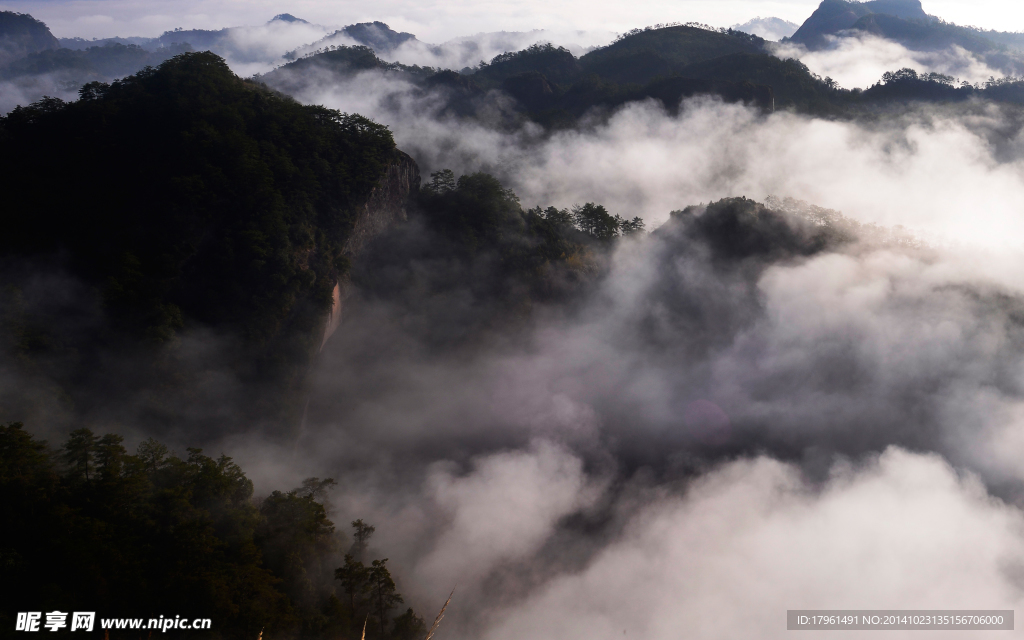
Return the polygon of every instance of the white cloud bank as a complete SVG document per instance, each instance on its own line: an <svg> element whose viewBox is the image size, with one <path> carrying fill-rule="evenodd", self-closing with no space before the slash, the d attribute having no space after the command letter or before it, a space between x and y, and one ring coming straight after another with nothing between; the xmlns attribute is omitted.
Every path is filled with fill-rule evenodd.
<svg viewBox="0 0 1024 640"><path fill-rule="evenodd" d="M1024 519L1020 511L990 498L977 480L957 474L939 458L891 449L860 467L838 465L823 488L808 486L796 469L765 458L730 463L697 480L683 496L668 495L644 508L632 521L624 534L578 573L558 577L523 602L499 615L484 635L488 640L645 638L649 640L763 638L786 638L786 609L1012 609L1021 605L1024 564ZM939 637L941 632L887 632L888 637ZM841 632L843 638L874 637L873 632ZM820 632L815 637L841 637Z"/></svg>

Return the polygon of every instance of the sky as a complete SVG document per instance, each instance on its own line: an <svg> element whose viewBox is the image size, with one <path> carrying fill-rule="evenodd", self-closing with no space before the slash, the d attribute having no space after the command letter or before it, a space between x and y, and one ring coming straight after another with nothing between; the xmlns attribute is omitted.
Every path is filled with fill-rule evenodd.
<svg viewBox="0 0 1024 640"><path fill-rule="evenodd" d="M342 26L357 22L381 20L398 30L415 33L423 41L438 42L479 32L528 30L540 28L624 31L657 23L697 21L724 27L760 16L774 16L800 23L819 5L815 0L656 0L626 3L579 0L502 2L457 0L427 2L407 0L383 0L371 3L354 0L90 0L23 0L0 2L0 9L29 13L47 23L57 37L156 36L175 27L212 29L224 27L260 24L283 12L326 26ZM1009 0L925 0L925 11L953 22L999 30L1024 31L1024 4Z"/></svg>

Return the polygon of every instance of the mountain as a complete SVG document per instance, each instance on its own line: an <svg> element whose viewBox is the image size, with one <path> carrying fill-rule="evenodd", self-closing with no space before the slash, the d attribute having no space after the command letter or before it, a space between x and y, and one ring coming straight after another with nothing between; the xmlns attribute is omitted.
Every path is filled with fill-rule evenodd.
<svg viewBox="0 0 1024 640"><path fill-rule="evenodd" d="M974 54L985 64L1010 76L1024 75L1024 58L1018 54L1024 50L1024 34L996 32L955 25L926 14L918 0L877 0L861 3L844 0L825 0L792 37L791 41L803 45L812 51L830 46L829 37L840 35L867 34L896 42L911 50L932 52L947 50L952 47L962 48Z"/></svg>
<svg viewBox="0 0 1024 640"><path fill-rule="evenodd" d="M24 57L30 54L60 48L60 43L52 34L45 24L29 15L6 11L0 11L0 67L5 66L13 61Z"/></svg>
<svg viewBox="0 0 1024 640"><path fill-rule="evenodd" d="M765 41L759 37L740 32L725 32L694 26L674 26L657 29L634 30L610 45L591 52L580 58L580 64L586 72L595 74L609 81L642 83L667 73L670 68L687 65L735 53L765 53Z"/></svg>
<svg viewBox="0 0 1024 640"><path fill-rule="evenodd" d="M791 40L813 50L827 46L826 35L834 35L840 31L853 28L859 19L872 14L884 14L898 18L926 23L934 21L932 17L925 13L919 0L871 0L867 2L856 2L849 0L823 0L819 6L792 36Z"/></svg>
<svg viewBox="0 0 1024 640"><path fill-rule="evenodd" d="M322 50L342 46L351 46L352 41L369 48L377 55L386 56L405 43L417 43L429 49L430 45L419 42L413 34L404 32L397 32L393 30L385 23L377 21L350 25L335 31L310 44L306 44L284 54L284 60L295 60Z"/></svg>
<svg viewBox="0 0 1024 640"><path fill-rule="evenodd" d="M193 50L186 44L160 48L153 52L131 44L110 43L103 46L94 46L81 50L63 48L46 50L28 55L9 64L7 68L0 70L0 79L15 80L25 76L52 74L58 76L61 82L67 85L77 87L92 81L110 82L114 79L129 75L147 66L155 66L176 55Z"/></svg>
<svg viewBox="0 0 1024 640"><path fill-rule="evenodd" d="M801 25L775 17L757 17L745 23L732 25L731 29L758 36L770 41L778 41L785 37L791 37Z"/></svg>
<svg viewBox="0 0 1024 640"><path fill-rule="evenodd" d="M383 53L390 52L407 42L416 40L415 36L410 33L393 31L386 23L374 21L376 22L358 23L344 27L341 32L359 43L370 47L376 51Z"/></svg>
<svg viewBox="0 0 1024 640"><path fill-rule="evenodd" d="M109 44L133 45L148 49L156 48L156 39L147 37L115 37L89 40L79 37L73 37L69 38L59 38L60 47L75 50L82 50L97 46L105 46Z"/></svg>
<svg viewBox="0 0 1024 640"><path fill-rule="evenodd" d="M937 21L924 21L910 20L887 14L873 13L860 18L849 28L898 42L913 50L926 51L936 51L958 46L974 53L984 54L1002 49L1002 47L988 38L977 30Z"/></svg>
<svg viewBox="0 0 1024 640"><path fill-rule="evenodd" d="M72 104L51 98L0 118L0 186L5 192L5 229L0 240L0 265L33 263L33 272L57 272L81 301L58 313L27 307L23 314L2 318L46 338L24 354L41 383L31 391L4 389L0 402L8 414L29 415L37 389L55 388L85 421L120 420L156 428L188 424L194 429L267 428L279 434L298 423L301 384L322 338L337 286L352 258L345 242L374 211L368 201L399 208L419 178L414 163L396 149L388 129L361 117L298 103L234 75L220 57L204 52L187 53L113 84L89 83ZM204 348L181 338L182 332L207 336ZM68 315L92 319L69 330L63 320ZM214 401L205 386L214 375L221 395ZM7 270L4 286L20 287L18 276ZM193 419L197 411L214 422Z"/></svg>
<svg viewBox="0 0 1024 640"><path fill-rule="evenodd" d="M309 22L305 20L296 17L292 15L287 13L277 15L268 22L268 24L277 21L289 23L294 23L309 24Z"/></svg>

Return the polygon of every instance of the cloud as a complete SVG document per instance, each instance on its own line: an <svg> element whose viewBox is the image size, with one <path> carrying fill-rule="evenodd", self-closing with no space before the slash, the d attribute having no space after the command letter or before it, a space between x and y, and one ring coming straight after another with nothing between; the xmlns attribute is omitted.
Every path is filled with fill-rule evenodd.
<svg viewBox="0 0 1024 640"><path fill-rule="evenodd" d="M858 34L841 37L827 36L831 46L819 51L809 51L801 45L790 43L774 44L774 54L783 59L792 58L800 60L813 72L823 77L831 77L843 87L849 89L858 88L865 89L878 82L885 72L909 67L921 73L941 73L972 84L985 82L991 77L1001 78L1006 74L985 64L985 60L958 46L938 51L913 51L896 42L868 34Z"/></svg>
<svg viewBox="0 0 1024 640"><path fill-rule="evenodd" d="M450 167L458 173L490 170L515 189L526 206L598 201L625 217L640 216L655 226L665 220L670 210L735 194L759 199L778 193L839 210L861 222L914 228L917 232L986 246L1015 245L1024 234L1024 224L1011 205L1024 190L1019 126L1014 123L1013 108L983 103L918 109L869 122L818 120L781 111L766 117L752 110L703 98L691 99L677 117L668 116L656 103L631 103L610 116L575 129L547 135L529 123L508 132L470 121L456 121L439 114L445 103L435 94L424 94L405 81L370 71L342 83L324 74L294 93L301 100L365 114L392 127L400 147L414 156L426 172ZM967 211L982 211L980 215L963 215Z"/></svg>
<svg viewBox="0 0 1024 640"><path fill-rule="evenodd" d="M427 479L428 493L450 519L436 546L418 565L417 572L432 582L442 584L459 584L468 589L491 572L498 563L522 560L532 556L552 533L559 519L592 503L595 496L583 471L581 461L564 448L540 441L527 450L497 453L475 461L473 471L467 476L458 476L444 464L434 466Z"/></svg>
<svg viewBox="0 0 1024 640"><path fill-rule="evenodd" d="M1020 559L1024 546L1024 520L1020 511L989 498L978 480L957 473L936 456L913 454L894 448L859 466L837 465L823 487L810 486L793 467L764 458L729 463L694 481L684 495L668 495L642 509L621 537L601 552L584 570L552 580L544 588L498 617L483 637L493 640L512 638L679 638L784 638L786 609L1011 609L1021 604ZM844 637L869 637L869 633L844 632ZM897 638L912 634L890 632Z"/></svg>
<svg viewBox="0 0 1024 640"><path fill-rule="evenodd" d="M436 297L411 287L390 301L367 290L348 299L344 323L328 344L313 372L305 433L295 444L266 443L250 435L211 436L209 450L234 454L262 491L294 485L305 475L333 476L342 482L331 515L339 524L358 517L377 525L374 551L391 558L402 591L419 611L438 605L455 582L463 586L445 622L473 637L770 637L782 634L786 608L1013 608L1020 602L1024 423L1024 291L1019 280L1024 223L1015 204L1024 198L1024 157L1017 115L1011 108L980 103L911 109L865 121L818 120L784 111L770 115L707 98L690 99L675 117L651 102L588 118L578 130L551 133L507 117L508 97L492 92L480 104L493 120L476 123L444 115L445 100L393 74L371 72L343 80L320 72L303 79L298 98L370 116L391 126L400 147L429 170L491 171L515 189L526 206L598 201L622 216L642 215L654 228L683 206L734 196L788 195L841 211L866 229L863 241L808 254L728 260L678 218L649 237L623 241L611 252L604 277L573 307L541 306L514 330L473 333L489 302L466 287ZM232 388L235 381L218 379L216 338L195 333L182 340L182 356L199 389ZM870 224L905 227L934 241L919 248L880 242ZM184 421L199 424L224 407L204 394ZM443 277L458 265L410 259L410 269ZM885 64L906 52L880 50L867 64ZM842 69L857 51L838 51L826 62ZM437 332L471 339L438 349Z"/></svg>
<svg viewBox="0 0 1024 640"><path fill-rule="evenodd" d="M616 34L605 30L568 30L535 29L530 31L482 33L453 39L436 46L426 46L420 41L405 43L384 57L390 61L459 70L467 66L474 67L482 61L489 61L501 53L519 51L535 44L551 43L557 46L563 46L579 57L596 47L607 45L613 40Z"/></svg>

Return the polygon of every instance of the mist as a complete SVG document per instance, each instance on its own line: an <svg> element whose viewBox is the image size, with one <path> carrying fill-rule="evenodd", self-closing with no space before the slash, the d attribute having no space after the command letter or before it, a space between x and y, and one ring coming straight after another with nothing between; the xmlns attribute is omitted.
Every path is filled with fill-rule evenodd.
<svg viewBox="0 0 1024 640"><path fill-rule="evenodd" d="M903 68L911 68L922 73L940 73L971 84L983 83L991 78L999 78L1020 73L1018 69L1004 70L990 67L983 58L957 46L937 51L913 51L896 42L868 34L860 34L842 37L828 36L831 46L823 50L811 52L801 45L789 43L774 44L774 54L781 58L795 58L806 64L811 71L823 77L831 77L845 88L866 88L879 81L883 73Z"/></svg>
<svg viewBox="0 0 1024 640"><path fill-rule="evenodd" d="M679 638L783 637L786 609L1015 609L1024 588L1024 270L1024 143L1019 108L976 101L954 105L914 105L858 120L820 119L785 111L771 113L705 96L686 100L675 116L654 100L587 115L577 129L548 131L516 115L512 98L496 90L476 99L477 120L451 114L446 94L424 90L396 73L372 71L342 77L322 71L263 77L303 102L363 114L392 128L398 147L415 158L425 178L440 169L493 173L530 208L599 202L624 218L642 217L651 233L619 240L595 261L601 273L570 304L540 303L521 316L501 318L493 300L456 280L441 296L428 285L469 266L417 254L413 245L433 238L416 217L371 246L404 267L402 286L385 292L357 260L341 326L313 363L301 432L288 441L210 426L239 383L223 377L217 361L231 338L201 332L186 334L178 346L186 367L202 369L193 386L211 393L183 419L209 428L160 434L175 448L201 443L235 457L263 493L315 476L336 478L330 515L339 526L358 517L378 526L370 552L390 558L408 604L429 617L456 587L443 629L450 638ZM999 73L962 50L923 54L872 37L840 39L828 51L776 50L847 87L865 87L903 65L978 82ZM699 226L712 201L742 197L767 204L798 235L835 219L851 232L849 241L798 251L777 246L733 256ZM449 41L437 49L410 43L387 57L404 63L460 68L503 49L552 40L586 49L608 34L597 31L490 33ZM290 40L248 45L252 59L238 68L264 71ZM130 411L109 421L136 441L149 434ZM79 282L38 281L28 289L39 296L49 288L82 295ZM389 26L419 34L413 11ZM38 412L58 432L74 419Z"/></svg>
<svg viewBox="0 0 1024 640"><path fill-rule="evenodd" d="M495 91L484 98L483 123L447 115L445 97L422 91L396 76L369 71L346 79L311 75L290 86L300 100L368 114L391 127L400 147L415 156L422 170L491 171L514 189L525 207L598 202L624 217L642 216L656 233L618 243L597 286L576 307L538 307L524 327L439 348L435 326L456 331L487 311L488 302L460 289L439 300L412 284L395 298L358 290L316 366L305 430L290 458L343 481L333 499L339 520L363 516L379 525L378 545L405 577L401 586L420 607L438 606L457 583L456 601L445 618L453 637L677 637L681 628L700 638L782 637L786 608L1013 608L1020 600L1023 373L1021 217L1015 205L1024 195L1019 115L1014 107L982 103L905 108L868 120L823 120L786 112L767 114L707 97L687 100L675 117L653 102L632 103L612 113L595 113L576 130L551 132L510 118L509 98ZM856 242L807 255L750 256L731 262L669 211L739 195L788 211L793 225L827 207L858 231ZM909 59L926 69L977 79L989 72L956 51L927 59L890 43L857 66L846 48L819 54L817 73L851 65L833 78L869 78ZM235 437L224 442L257 477L298 478L290 465ZM420 274L445 267L409 258ZM864 38L850 43L862 52L880 44Z"/></svg>
<svg viewBox="0 0 1024 640"><path fill-rule="evenodd" d="M345 111L369 114L392 129L399 145L416 158L425 174L447 167L459 173L489 170L513 188L526 206L566 206L587 201L599 202L625 217L640 216L655 226L665 221L672 209L738 194L760 200L770 195L789 196L842 212L861 222L910 228L926 236L987 247L1018 246L1022 222L1012 203L1022 188L1019 117L1014 107L981 102L951 107L922 107L873 122L830 121L782 112L764 116L751 109L700 97L688 101L677 117L670 116L655 101L631 103L604 118L598 117L578 129L547 134L529 122L510 129L487 125L487 117L500 124L511 98L494 91L484 98L484 124L444 115L444 94L425 93L397 77L370 71L342 81L326 73L293 82L276 81L305 102L320 103ZM985 210L985 215L965 217L964 210Z"/></svg>

